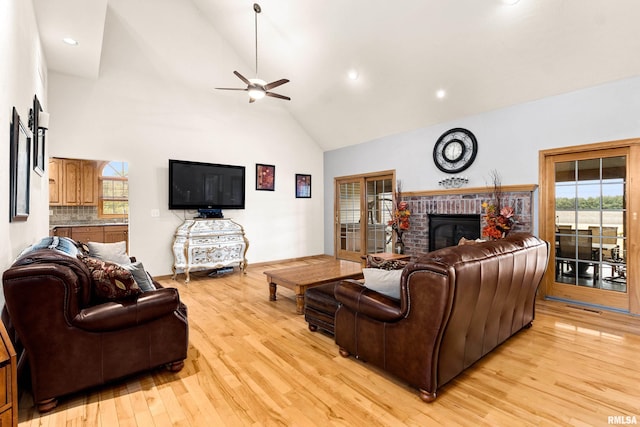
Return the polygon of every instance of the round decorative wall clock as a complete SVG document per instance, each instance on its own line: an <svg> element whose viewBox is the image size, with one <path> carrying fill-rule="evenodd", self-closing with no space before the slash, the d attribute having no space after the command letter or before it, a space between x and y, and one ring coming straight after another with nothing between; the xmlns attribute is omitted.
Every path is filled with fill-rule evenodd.
<svg viewBox="0 0 640 427"><path fill-rule="evenodd" d="M438 138L433 150L433 157L435 164L441 171L452 174L461 172L468 168L474 161L478 150L477 141L473 133L466 129L460 128L454 128L447 131Z"/></svg>

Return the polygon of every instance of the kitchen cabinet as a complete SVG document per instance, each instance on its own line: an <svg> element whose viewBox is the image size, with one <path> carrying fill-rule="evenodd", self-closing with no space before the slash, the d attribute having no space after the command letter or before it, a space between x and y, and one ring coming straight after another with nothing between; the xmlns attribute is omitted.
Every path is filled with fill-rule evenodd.
<svg viewBox="0 0 640 427"><path fill-rule="evenodd" d="M61 162L56 159L49 159L49 204L53 206L61 206L63 201L62 194L62 167Z"/></svg>
<svg viewBox="0 0 640 427"><path fill-rule="evenodd" d="M72 238L72 231L71 227L54 227L52 231L52 236L65 237Z"/></svg>
<svg viewBox="0 0 640 427"><path fill-rule="evenodd" d="M112 243L123 241L127 242L127 253L128 251L128 225L103 225L81 226L59 226L52 229L51 236L67 237L79 242L85 243L89 242Z"/></svg>
<svg viewBox="0 0 640 427"><path fill-rule="evenodd" d="M104 226L75 226L71 228L71 238L77 242L81 242L86 243L90 241L93 242L104 242Z"/></svg>
<svg viewBox="0 0 640 427"><path fill-rule="evenodd" d="M49 204L53 206L97 206L99 194L98 177L96 162L88 160L51 158L49 164L50 170L49 187L50 197Z"/></svg>
<svg viewBox="0 0 640 427"><path fill-rule="evenodd" d="M80 204L86 206L98 206L99 191L97 171L96 163L93 161L81 161L81 166L80 170L81 176L79 188L80 196Z"/></svg>
<svg viewBox="0 0 640 427"><path fill-rule="evenodd" d="M113 243L123 241L127 242L127 254L128 252L128 226L124 225L114 225L110 226L104 226L104 243Z"/></svg>

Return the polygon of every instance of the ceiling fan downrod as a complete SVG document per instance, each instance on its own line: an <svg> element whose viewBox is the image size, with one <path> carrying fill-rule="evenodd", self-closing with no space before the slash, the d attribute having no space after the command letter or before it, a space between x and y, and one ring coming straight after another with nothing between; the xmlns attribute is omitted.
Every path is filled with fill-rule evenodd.
<svg viewBox="0 0 640 427"><path fill-rule="evenodd" d="M255 29L254 36L255 34L255 73L256 79L258 76L258 45L257 24L257 17L260 12L261 14L261 8L259 4L258 3L254 3L253 5L253 9L255 13L254 15Z"/></svg>
<svg viewBox="0 0 640 427"><path fill-rule="evenodd" d="M215 89L222 90L245 91L249 92L249 102L252 103L266 96L291 101L290 97L271 92L270 90L289 82L289 79L282 79L267 83L257 77L258 73L258 45L257 22L257 15L262 12L259 4L255 3L253 5L253 9L255 13L254 19L255 37L255 67L256 77L252 79L247 79L237 71L233 72L241 81L247 85L246 88L223 88L219 87Z"/></svg>

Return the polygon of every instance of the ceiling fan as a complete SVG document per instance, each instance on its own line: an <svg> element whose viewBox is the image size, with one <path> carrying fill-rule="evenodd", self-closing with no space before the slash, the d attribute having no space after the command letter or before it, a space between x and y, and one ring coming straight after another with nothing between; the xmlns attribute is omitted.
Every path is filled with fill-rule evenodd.
<svg viewBox="0 0 640 427"><path fill-rule="evenodd" d="M290 97L271 92L270 90L289 82L289 79L282 79L269 83L257 78L248 79L237 71L232 72L244 83L248 86L245 88L215 88L221 90L225 90L248 91L249 95L249 102L252 103L256 100L267 96L285 100L291 100ZM253 9L255 13L255 48L256 77L258 73L258 49L257 26L257 15L261 12L261 8L259 4L255 3L253 5Z"/></svg>

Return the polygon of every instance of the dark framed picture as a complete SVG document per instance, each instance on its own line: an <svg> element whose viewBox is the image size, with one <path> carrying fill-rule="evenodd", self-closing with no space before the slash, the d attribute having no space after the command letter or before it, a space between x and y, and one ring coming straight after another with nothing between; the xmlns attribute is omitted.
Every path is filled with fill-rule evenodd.
<svg viewBox="0 0 640 427"><path fill-rule="evenodd" d="M275 165L256 164L256 190L261 190L274 191L275 187Z"/></svg>
<svg viewBox="0 0 640 427"><path fill-rule="evenodd" d="M45 129L41 129L39 125L39 116L42 108L37 96L34 96L33 107L30 119L30 126L33 138L33 170L41 176L43 176L45 169Z"/></svg>
<svg viewBox="0 0 640 427"><path fill-rule="evenodd" d="M296 198L311 198L311 175L303 174L295 174L295 192Z"/></svg>
<svg viewBox="0 0 640 427"><path fill-rule="evenodd" d="M10 222L21 221L26 221L29 214L30 157L30 151L31 135L29 131L22 123L14 106L13 111L11 128L10 145Z"/></svg>

